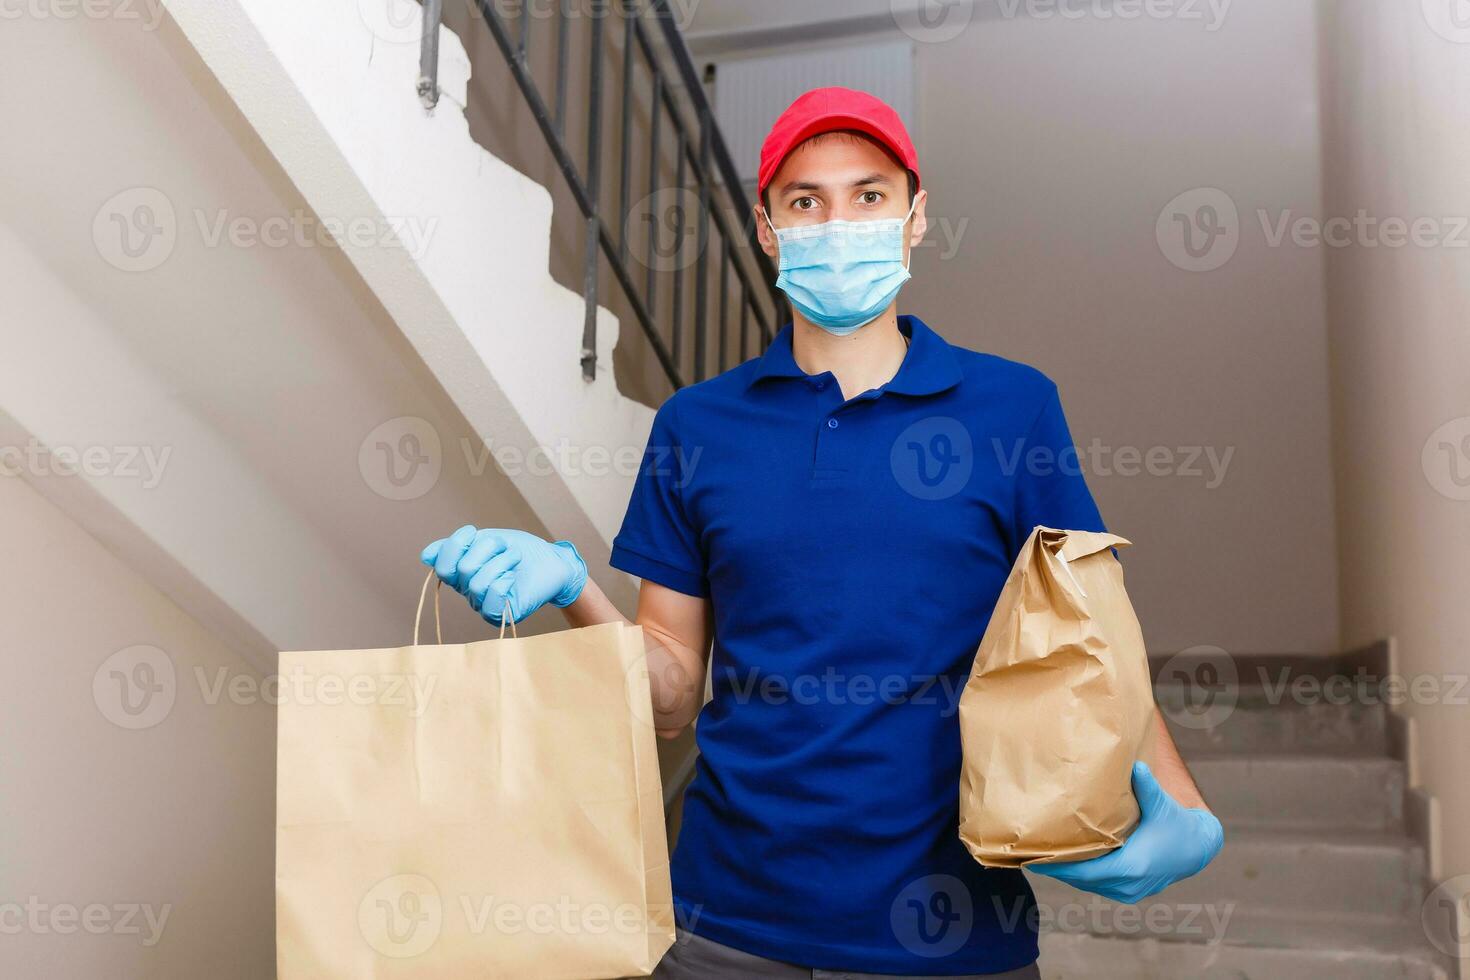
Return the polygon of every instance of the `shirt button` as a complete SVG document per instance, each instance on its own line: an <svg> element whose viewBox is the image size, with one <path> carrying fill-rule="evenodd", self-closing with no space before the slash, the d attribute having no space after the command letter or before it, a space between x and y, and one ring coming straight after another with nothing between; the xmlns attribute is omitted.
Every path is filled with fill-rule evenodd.
<svg viewBox="0 0 1470 980"><path fill-rule="evenodd" d="M819 391L824 389L826 385L826 381L816 381L813 385L814 389Z"/></svg>
<svg viewBox="0 0 1470 980"><path fill-rule="evenodd" d="M835 429L839 427L839 421L834 418L829 419L827 424L830 429Z"/></svg>

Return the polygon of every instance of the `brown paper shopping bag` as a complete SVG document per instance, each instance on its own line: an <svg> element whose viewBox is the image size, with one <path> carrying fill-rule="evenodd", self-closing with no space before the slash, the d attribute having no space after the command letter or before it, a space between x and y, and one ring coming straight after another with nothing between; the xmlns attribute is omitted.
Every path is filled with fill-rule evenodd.
<svg viewBox="0 0 1470 980"><path fill-rule="evenodd" d="M284 980L479 978L592 980L649 974L674 939L672 900L649 684L640 627L607 624L543 635L460 644L418 645L417 617L413 645L392 649L282 653L279 722L276 892L278 976Z"/></svg>
<svg viewBox="0 0 1470 980"><path fill-rule="evenodd" d="M1028 863L1082 860L1103 854L1124 842L1140 816L1130 783L1133 761L1147 757L1153 731L1155 706L1142 631L1125 590L1121 566L1109 549L1130 544L1116 535L1036 527L1024 545L1005 584L979 648L959 706L963 754L960 794L960 836L973 857L987 867L1018 867Z"/></svg>

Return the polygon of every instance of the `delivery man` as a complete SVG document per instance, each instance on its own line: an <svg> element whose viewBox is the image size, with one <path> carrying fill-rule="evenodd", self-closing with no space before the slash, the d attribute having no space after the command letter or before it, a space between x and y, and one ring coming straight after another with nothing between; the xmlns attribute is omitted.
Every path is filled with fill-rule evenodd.
<svg viewBox="0 0 1470 980"><path fill-rule="evenodd" d="M666 980L825 977L1038 977L1035 902L1022 871L984 869L969 856L957 834L961 746L956 710L976 649L1013 561L1034 525L1101 531L1104 525L1080 471L1055 384L1031 367L951 345L916 316L898 314L896 300L928 221L916 150L896 112L870 94L830 87L802 95L778 118L763 146L755 211L761 246L778 264L794 314L762 356L671 396L660 408L610 564L642 579L636 618L647 639L657 727L672 738L699 716L697 771L686 793L672 874L679 938L654 975ZM576 627L625 620L593 581L575 547L517 530L469 527L426 547L422 559L496 626L507 606L518 621L549 601ZM1145 766L1134 769L1142 822L1123 847L1098 859L1032 869L1118 901L1135 902L1203 869L1224 840L1160 721L1156 779ZM711 663L713 699L700 709Z"/></svg>

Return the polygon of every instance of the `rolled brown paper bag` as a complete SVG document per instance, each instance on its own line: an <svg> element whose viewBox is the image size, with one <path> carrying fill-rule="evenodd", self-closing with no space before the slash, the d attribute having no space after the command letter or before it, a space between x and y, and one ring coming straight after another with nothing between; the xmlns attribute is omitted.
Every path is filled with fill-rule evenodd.
<svg viewBox="0 0 1470 980"><path fill-rule="evenodd" d="M960 792L960 836L970 853L986 867L1017 867L1032 863L1083 860L1104 854L1123 843L1140 817L1130 780L1134 760L1149 758L1156 711L1142 630L1124 587L1122 568L1110 549L1131 543L1113 534L1036 527L1026 541L1005 584L980 645L959 706L963 756Z"/></svg>

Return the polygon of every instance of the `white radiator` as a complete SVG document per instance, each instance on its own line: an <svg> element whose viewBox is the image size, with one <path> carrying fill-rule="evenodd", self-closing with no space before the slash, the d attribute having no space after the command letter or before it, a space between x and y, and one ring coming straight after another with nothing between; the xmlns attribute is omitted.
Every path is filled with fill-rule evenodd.
<svg viewBox="0 0 1470 980"><path fill-rule="evenodd" d="M915 139L919 138L914 125L914 42L906 40L858 43L716 62L714 98L715 114L743 181L752 185L756 178L761 144L775 118L799 95L812 88L837 85L867 91L888 102L899 114Z"/></svg>

